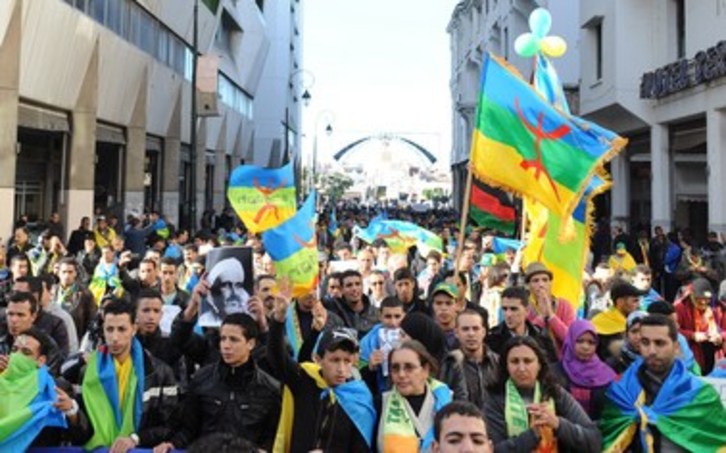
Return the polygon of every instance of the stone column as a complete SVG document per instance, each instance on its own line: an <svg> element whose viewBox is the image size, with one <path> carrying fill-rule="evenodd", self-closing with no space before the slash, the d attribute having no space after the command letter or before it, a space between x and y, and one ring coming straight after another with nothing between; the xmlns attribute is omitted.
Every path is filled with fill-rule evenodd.
<svg viewBox="0 0 726 453"><path fill-rule="evenodd" d="M611 172L613 182L611 192L611 219L613 223L626 226L626 230L629 224L630 214L630 168L629 159L626 154L621 153L611 161Z"/></svg>
<svg viewBox="0 0 726 453"><path fill-rule="evenodd" d="M673 212L672 173L669 143L669 133L668 126L663 124L656 124L651 127L651 169L652 177L651 179L652 227L661 226L666 232L672 228Z"/></svg>
<svg viewBox="0 0 726 453"><path fill-rule="evenodd" d="M15 183L17 154L16 155L18 120L20 55L21 32L22 22L21 18L22 6L22 0L15 0L0 7L9 11L10 17L6 30L0 29L0 37L4 37L0 43L0 59L3 63L0 67L0 126L0 181L0 205L4 213L0 218L0 235L3 245L12 233L14 210Z"/></svg>
<svg viewBox="0 0 726 453"><path fill-rule="evenodd" d="M146 113L148 78L148 74L146 71L141 79L131 120L127 128L127 140L124 178L125 182L124 205L124 217L129 214L139 215L144 212L144 165L146 150Z"/></svg>
<svg viewBox="0 0 726 453"><path fill-rule="evenodd" d="M213 206L217 214L220 214L224 208L225 194L226 162L226 141L227 117L225 116L222 120L222 124L219 131L215 153L214 181L213 182Z"/></svg>
<svg viewBox="0 0 726 453"><path fill-rule="evenodd" d="M98 98L99 46L97 39L75 107L72 112L72 124L69 153L68 190L66 200L66 210L61 216L67 220L67 225L74 227L79 225L82 217L87 216L93 219L96 147L96 121Z"/></svg>
<svg viewBox="0 0 726 453"><path fill-rule="evenodd" d="M164 142L163 157L162 188L162 214L174 224L179 227L179 205L180 197L179 190L181 135L181 106L182 100L180 87L177 97L177 101L170 122Z"/></svg>
<svg viewBox="0 0 726 453"><path fill-rule="evenodd" d="M709 230L721 233L726 233L726 195L726 160L726 118L723 110L709 110L706 117L707 129L707 142L708 208Z"/></svg>

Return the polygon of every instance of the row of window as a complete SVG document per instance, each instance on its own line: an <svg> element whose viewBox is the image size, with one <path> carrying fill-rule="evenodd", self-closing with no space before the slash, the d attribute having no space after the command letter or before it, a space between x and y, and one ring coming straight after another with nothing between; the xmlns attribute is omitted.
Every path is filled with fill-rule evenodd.
<svg viewBox="0 0 726 453"><path fill-rule="evenodd" d="M193 55L191 47L133 0L65 0L68 4L85 13L117 34L184 77L187 81L191 81L193 68ZM227 77L220 72L218 82L218 95L220 100L236 111L251 119L252 115L252 98Z"/></svg>

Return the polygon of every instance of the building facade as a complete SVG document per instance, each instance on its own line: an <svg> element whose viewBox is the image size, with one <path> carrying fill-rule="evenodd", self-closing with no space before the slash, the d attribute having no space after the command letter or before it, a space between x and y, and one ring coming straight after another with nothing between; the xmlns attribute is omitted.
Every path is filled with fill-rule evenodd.
<svg viewBox="0 0 726 453"><path fill-rule="evenodd" d="M258 1L263 13L270 42L270 50L263 68L261 81L254 100L255 120L254 145L254 159L251 163L256 165L276 167L292 159L299 161L302 131L301 124L302 107L305 103L303 96L312 82L310 74L302 68L302 58L303 3L298 0L268 0L263 3Z"/></svg>
<svg viewBox="0 0 726 453"><path fill-rule="evenodd" d="M726 199L723 195L726 168L726 1L678 0L645 0L634 2L584 0L580 2L581 52L581 115L617 132L630 140L628 148L610 164L614 183L610 199L610 218L635 230L654 226L690 228L695 239L703 239L708 230L726 232Z"/></svg>
<svg viewBox="0 0 726 453"><path fill-rule="evenodd" d="M81 217L101 213L123 216L156 208L178 225L190 225L191 200L195 198L198 217L206 209L223 207L225 182L232 166L253 159L254 100L269 46L264 20L257 2L250 0L200 0L198 12L198 55L218 55L211 78L217 95L198 99L200 118L197 123L196 198L191 195L191 91L194 0L7 0L0 3L0 131L0 230L3 236L11 232L13 221L23 214L45 219L51 212L60 211L67 231L78 227Z"/></svg>
<svg viewBox="0 0 726 453"><path fill-rule="evenodd" d="M514 42L519 35L529 31L528 19L531 12L538 7L547 7L553 18L551 34L558 35L565 39L570 47L564 57L556 60L555 64L566 91L576 93L579 80L579 36L577 2L521 0L462 0L456 5L447 29L451 45L451 72L450 87L452 98L452 142L451 159L453 183L453 200L456 207L460 209L463 198L479 91L483 56L485 52L490 52L506 59L517 68L524 77L529 77L532 69L532 60L520 57L514 51Z"/></svg>

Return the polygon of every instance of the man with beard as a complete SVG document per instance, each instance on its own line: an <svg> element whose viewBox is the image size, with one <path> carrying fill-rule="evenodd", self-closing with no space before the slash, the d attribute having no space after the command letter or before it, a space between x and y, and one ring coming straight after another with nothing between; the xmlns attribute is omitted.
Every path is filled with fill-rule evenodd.
<svg viewBox="0 0 726 453"><path fill-rule="evenodd" d="M226 258L215 264L208 274L207 279L211 284L210 296L206 300L209 307L200 317L200 324L204 326L220 325L222 320L228 314L242 312L248 312L248 303L250 296L244 288L245 273L240 261L235 258Z"/></svg>
<svg viewBox="0 0 726 453"><path fill-rule="evenodd" d="M275 295L274 293L276 286L276 281L274 276L270 274L263 274L256 277L254 289L254 294L262 300L266 313L269 314L272 310L274 306Z"/></svg>

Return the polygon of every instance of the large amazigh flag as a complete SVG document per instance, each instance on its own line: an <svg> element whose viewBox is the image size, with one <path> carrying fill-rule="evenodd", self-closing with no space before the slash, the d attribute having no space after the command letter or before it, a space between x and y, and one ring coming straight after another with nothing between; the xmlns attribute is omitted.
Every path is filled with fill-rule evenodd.
<svg viewBox="0 0 726 453"><path fill-rule="evenodd" d="M67 428L65 416L53 406L57 398L54 382L46 366L39 367L35 361L19 353L10 354L7 370L0 374L0 452L25 452L43 428L48 427Z"/></svg>
<svg viewBox="0 0 726 453"><path fill-rule="evenodd" d="M479 226L493 229L502 233L510 235L514 234L515 224L515 208L511 200L503 190L492 187L476 179L473 179L470 202L469 216L475 224Z"/></svg>
<svg viewBox="0 0 726 453"><path fill-rule="evenodd" d="M622 377L608 388L599 428L602 434L602 451L607 453L624 451L634 442L640 445L639 451L654 453L652 429L656 428L661 435L686 451L703 453L726 452L726 411L718 394L712 386L690 373L681 360L675 360L671 370L651 404L646 406L645 394L638 377L639 370L643 365L643 358L638 358L625 372Z"/></svg>
<svg viewBox="0 0 726 453"><path fill-rule="evenodd" d="M315 207L316 195L314 191L308 195L307 200L295 215L277 227L266 231L262 235L264 246L274 263L277 274L281 277L287 277L292 287L292 297L300 297L306 295L317 286L319 279L318 254L315 228L316 216Z"/></svg>
<svg viewBox="0 0 726 453"><path fill-rule="evenodd" d="M227 194L229 200L232 206L249 231L253 233L259 233L268 229L276 227L294 215L296 210L296 201L292 163L279 168L271 169L248 165L238 166L231 174Z"/></svg>
<svg viewBox="0 0 726 453"><path fill-rule="evenodd" d="M595 171L627 144L626 140L605 129L588 127L589 123L568 115L554 107L521 78L517 72L501 59L487 53L482 74L480 98L472 144L471 165L475 176L487 183L530 198L539 202L549 209L565 217L571 216Z"/></svg>
<svg viewBox="0 0 726 453"><path fill-rule="evenodd" d="M443 251L443 241L438 235L417 225L410 222L397 220L387 220L380 218L374 218L366 229L354 228L354 234L365 241L370 243L378 239L383 239L394 253L405 253L410 247L415 246L418 248L422 256L426 256L431 250Z"/></svg>

